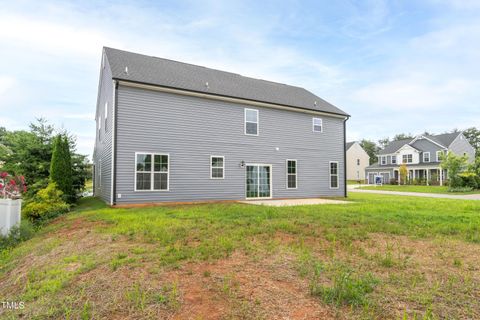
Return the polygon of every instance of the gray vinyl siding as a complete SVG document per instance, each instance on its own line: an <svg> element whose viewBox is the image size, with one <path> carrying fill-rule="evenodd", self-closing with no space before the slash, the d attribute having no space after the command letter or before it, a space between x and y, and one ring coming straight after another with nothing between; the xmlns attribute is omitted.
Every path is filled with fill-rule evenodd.
<svg viewBox="0 0 480 320"><path fill-rule="evenodd" d="M312 133L312 114L277 109L251 106L123 86L119 86L117 106L117 173L116 180L117 203L131 203L173 201L228 200L245 199L245 168L240 168L240 162L268 164L272 164L272 198L290 198L344 195L344 142L343 119L323 116L315 116L323 119L324 133ZM168 153L170 157L169 191L134 191L135 159L135 152ZM244 108L259 109L259 136L248 136L244 134ZM225 179L210 179L210 155L225 156ZM286 159L296 159L298 168L298 189L286 189ZM339 161L339 189L330 189L329 161Z"/></svg>
<svg viewBox="0 0 480 320"><path fill-rule="evenodd" d="M102 69L99 87L99 94L97 103L96 122L96 136L94 156L93 160L95 167L95 181L94 192L95 196L99 197L106 202L110 203L111 199L112 149L113 125L113 87L112 74L107 59L105 59L106 67ZM105 102L108 102L108 108L107 125L105 125ZM98 123L97 119L100 115L101 121L101 126L100 135L99 137ZM101 167L101 184L100 181L100 165Z"/></svg>
<svg viewBox="0 0 480 320"><path fill-rule="evenodd" d="M412 146L417 149L421 150L420 157L420 163L424 163L423 158L425 152L430 152L430 163L435 163L436 161L436 151L440 151L445 149L436 144L426 139L419 139L413 143Z"/></svg>
<svg viewBox="0 0 480 320"><path fill-rule="evenodd" d="M462 155L465 153L468 155L470 163L474 161L475 157L475 151L463 134L460 134L451 144L449 147L449 150L458 155Z"/></svg>

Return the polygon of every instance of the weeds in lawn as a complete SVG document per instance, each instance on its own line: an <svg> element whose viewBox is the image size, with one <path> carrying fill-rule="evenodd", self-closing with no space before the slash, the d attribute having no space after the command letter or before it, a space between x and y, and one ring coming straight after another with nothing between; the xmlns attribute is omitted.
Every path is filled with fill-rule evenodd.
<svg viewBox="0 0 480 320"><path fill-rule="evenodd" d="M368 299L368 294L372 292L379 281L369 273L365 275L356 275L350 270L344 268L336 272L333 278L333 285L330 286L319 283L318 279L311 282L310 289L312 295L319 296L324 302L334 304L339 306L344 305L361 306L365 307L370 305L370 301Z"/></svg>

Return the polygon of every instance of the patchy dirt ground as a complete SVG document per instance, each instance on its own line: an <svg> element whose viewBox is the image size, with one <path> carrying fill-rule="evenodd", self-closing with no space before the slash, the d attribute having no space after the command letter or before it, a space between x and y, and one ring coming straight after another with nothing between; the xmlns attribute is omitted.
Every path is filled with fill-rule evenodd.
<svg viewBox="0 0 480 320"><path fill-rule="evenodd" d="M13 257L2 267L0 275L0 296L7 301L25 301L25 310L0 309L0 318L29 318L162 319L310 319L401 318L404 314L428 316L429 309L443 318L473 319L480 317L480 256L477 245L457 241L437 240L416 240L406 237L371 233L365 240L357 240L347 245L322 238L299 238L294 234L276 233L272 240L276 245L263 250L252 252L235 251L227 257L212 261L189 261L176 265L165 266L158 258L160 247L156 244L102 232L102 222L93 222L82 218L58 220L53 230L28 242L24 251ZM367 314L358 308L328 303L311 294L310 264L321 263L325 271L316 280L332 284L328 270L337 263L347 264L357 271L373 273L380 281L371 295L372 304ZM308 252L308 259L301 260L302 252Z"/></svg>

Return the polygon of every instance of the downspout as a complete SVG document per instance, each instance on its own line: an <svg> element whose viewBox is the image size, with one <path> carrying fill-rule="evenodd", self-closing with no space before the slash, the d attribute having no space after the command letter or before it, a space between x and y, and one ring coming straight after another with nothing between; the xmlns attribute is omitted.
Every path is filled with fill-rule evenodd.
<svg viewBox="0 0 480 320"><path fill-rule="evenodd" d="M349 118L349 116L348 116L344 119L343 126L344 127L343 134L344 142L343 146L344 160L344 197L347 197L347 172L346 153L346 123Z"/></svg>
<svg viewBox="0 0 480 320"><path fill-rule="evenodd" d="M118 111L117 113L118 97L118 81L113 80L113 87L112 122L113 125L112 130L112 168L111 173L112 177L111 184L112 184L111 189L111 204L112 206L116 204L116 180L117 156L116 157L117 150L117 119Z"/></svg>

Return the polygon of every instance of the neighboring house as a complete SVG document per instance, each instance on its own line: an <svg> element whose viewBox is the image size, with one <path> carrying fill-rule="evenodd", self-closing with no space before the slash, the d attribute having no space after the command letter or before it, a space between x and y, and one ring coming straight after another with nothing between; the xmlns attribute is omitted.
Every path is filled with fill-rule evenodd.
<svg viewBox="0 0 480 320"><path fill-rule="evenodd" d="M94 153L94 194L110 204L200 201L211 200L237 200L267 198L296 198L330 196L346 196L345 171L345 128L348 117L346 113L303 88L245 77L240 75L175 61L108 48L103 49L96 113L96 139Z"/></svg>
<svg viewBox="0 0 480 320"><path fill-rule="evenodd" d="M390 142L378 155L378 162L365 169L369 184L375 183L375 176L381 176L383 183L398 183L399 171L399 167L402 163L406 164L408 171L408 179L418 179L425 180L428 184L433 183L442 185L448 176L446 171L440 168L440 158L441 154L450 151L455 154L460 155L468 155L469 162L473 161L475 157L475 150L461 132L436 135L420 135L413 139L405 139Z"/></svg>
<svg viewBox="0 0 480 320"><path fill-rule="evenodd" d="M362 147L359 142L356 141L352 142L348 142L346 145L346 152L347 174L347 180L358 180L365 181L365 170L369 165L370 157Z"/></svg>

